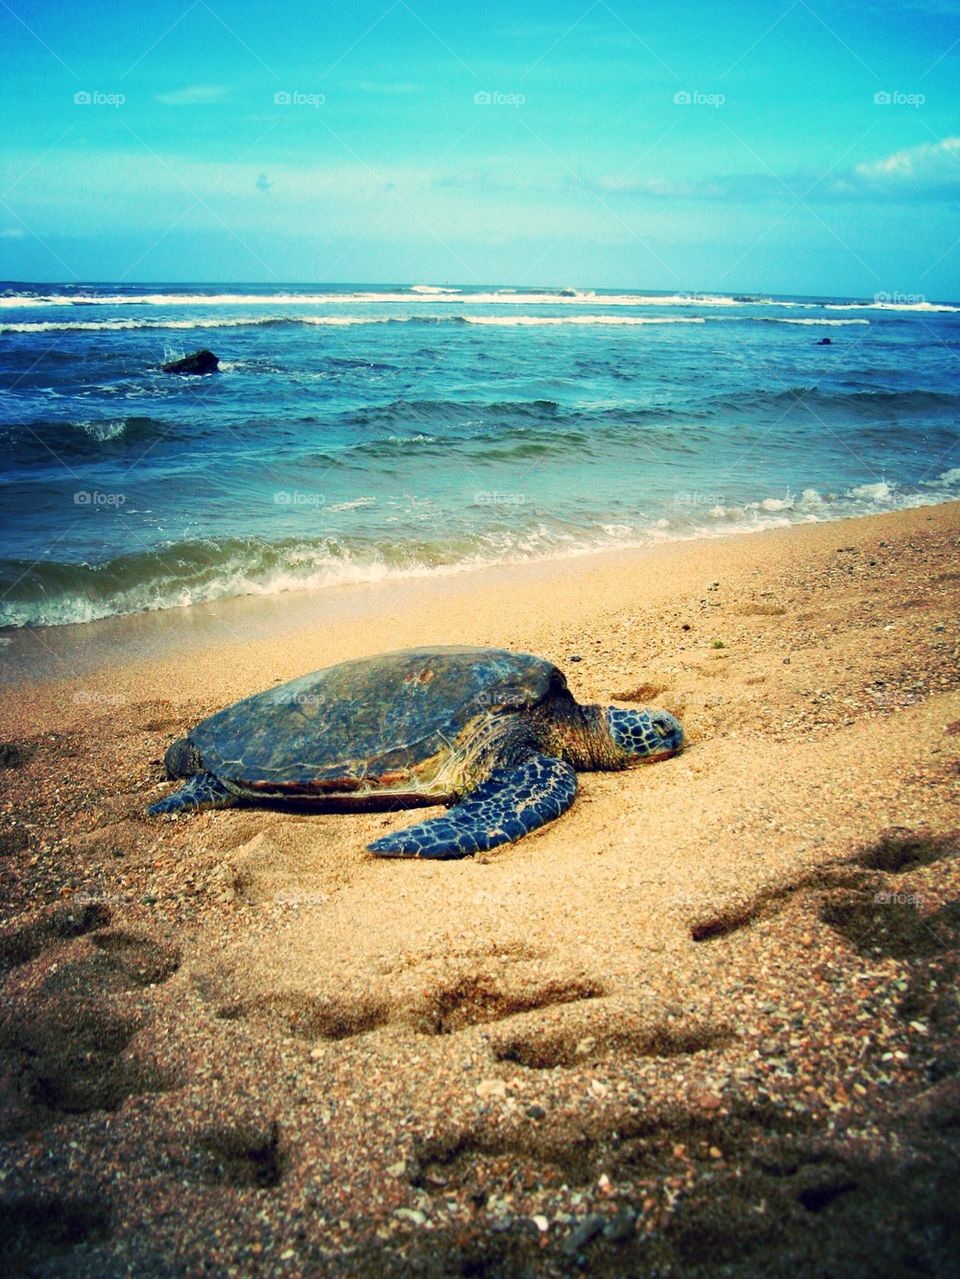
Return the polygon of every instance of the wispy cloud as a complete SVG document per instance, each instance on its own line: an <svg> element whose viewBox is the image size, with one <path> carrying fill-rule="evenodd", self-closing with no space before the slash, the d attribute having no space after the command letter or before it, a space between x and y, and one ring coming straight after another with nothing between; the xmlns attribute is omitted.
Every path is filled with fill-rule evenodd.
<svg viewBox="0 0 960 1279"><path fill-rule="evenodd" d="M603 173L585 183L598 194L611 197L742 202L766 202L791 198L812 202L835 201L874 201L909 198L914 201L951 199L960 194L960 137L951 136L936 142L919 144L850 168L822 171L799 169L784 174L751 171L679 179L651 173L629 178Z"/></svg>
<svg viewBox="0 0 960 1279"><path fill-rule="evenodd" d="M213 85L191 85L156 95L156 101L164 105L177 106L205 105L222 100L226 96L228 91L225 87Z"/></svg>
<svg viewBox="0 0 960 1279"><path fill-rule="evenodd" d="M387 223L395 242L447 242L451 227L463 227L473 246L542 241L543 237L587 236L593 244L648 242L700 243L707 228L715 243L735 243L743 227L779 226L796 206L798 213L819 206L818 220L836 216L839 225L878 225L888 207L925 208L929 226L947 224L960 191L960 137L950 136L833 171L785 170L782 175L753 168L737 173L686 175L652 165L637 176L584 169L574 177L549 159L522 166L506 154L486 155L484 164L454 163L426 176L421 165L401 159L374 169L364 162L286 163L282 157L257 156L256 162L184 161L181 156L102 151L66 157L32 170L30 197L17 206L23 222L46 237L82 233L109 236L132 225L180 233L212 233L226 225L238 234L262 234L267 209L271 235L296 238L321 232L329 238L374 234ZM144 193L149 193L149 220L145 213Z"/></svg>
<svg viewBox="0 0 960 1279"><path fill-rule="evenodd" d="M934 143L925 143L893 153L878 160L856 166L855 176L870 187L895 193L918 189L929 193L940 192L951 195L960 194L960 136L951 136Z"/></svg>

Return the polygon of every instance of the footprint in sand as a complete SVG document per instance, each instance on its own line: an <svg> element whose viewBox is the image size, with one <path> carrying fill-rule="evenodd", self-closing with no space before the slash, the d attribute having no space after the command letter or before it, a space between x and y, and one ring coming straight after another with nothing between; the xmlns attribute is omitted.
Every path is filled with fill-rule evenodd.
<svg viewBox="0 0 960 1279"><path fill-rule="evenodd" d="M883 875L899 876L960 853L960 833L932 834L928 832L894 828L881 832L876 840L847 860L813 870L790 883L760 892L750 902L733 905L691 925L691 939L696 942L716 941L781 911L797 894L821 893L820 918L854 942L876 947L895 944L906 948L902 955L929 953L912 947L930 946L944 929L946 938L952 936L953 916L949 906L932 919L921 918L915 904L898 902L896 889L891 892ZM930 939L924 942L920 935L926 929Z"/></svg>
<svg viewBox="0 0 960 1279"><path fill-rule="evenodd" d="M112 913L104 903L88 903L79 904L61 904L41 912L38 917L26 925L6 928L0 932L0 974L38 957L46 948L104 927L111 921Z"/></svg>
<svg viewBox="0 0 960 1279"><path fill-rule="evenodd" d="M102 903L49 908L27 924L0 933L0 968L5 978L0 1006L0 1130L10 1133L58 1122L65 1115L116 1109L127 1096L174 1087L173 1076L137 1053L132 1040L152 1019L144 1006L127 1007L123 997L168 980L181 964L178 948L148 935L110 929L111 911Z"/></svg>
<svg viewBox="0 0 960 1279"><path fill-rule="evenodd" d="M653 1025L622 1025L614 1030L602 1030L592 1035L587 1027L558 1027L539 1025L534 1021L496 1039L491 1046L495 1059L537 1070L579 1066L613 1057L620 1061L630 1057L670 1057L687 1056L730 1044L735 1037L731 1029L691 1020L681 1025L668 1021Z"/></svg>
<svg viewBox="0 0 960 1279"><path fill-rule="evenodd" d="M275 1120L263 1122L253 1121L211 1127L179 1152L179 1160L204 1183L238 1189L269 1190L279 1186L288 1160L281 1144L280 1127Z"/></svg>
<svg viewBox="0 0 960 1279"><path fill-rule="evenodd" d="M923 915L914 901L898 899L898 894L872 889L832 895L821 907L819 918L847 939L861 955L894 957L902 959L927 958L940 954L960 944L960 903L954 902L929 915Z"/></svg>
<svg viewBox="0 0 960 1279"><path fill-rule="evenodd" d="M17 769L23 767L30 760L36 749L35 743L12 741L0 742L0 769Z"/></svg>
<svg viewBox="0 0 960 1279"><path fill-rule="evenodd" d="M600 983L554 981L522 982L522 974L516 971L511 985L486 972L468 973L421 993L421 983L407 1001L395 993L323 993L306 990L280 990L253 995L245 994L243 973L216 967L196 978L197 989L206 1001L213 1004L219 1020L252 1022L306 1041L340 1040L364 1034L391 1023L423 1035L449 1035L479 1025L502 1021L518 1014L579 1001L590 1001L605 993Z"/></svg>
<svg viewBox="0 0 960 1279"><path fill-rule="evenodd" d="M511 988L489 975L481 973L462 977L451 984L430 992L409 1014L409 1023L420 1033L435 1035L449 1034L477 1025L498 1021L533 1010L598 998L605 993L600 983L549 981L526 988L521 985Z"/></svg>
<svg viewBox="0 0 960 1279"><path fill-rule="evenodd" d="M788 610L785 606L776 603L750 602L734 606L731 610L735 615L753 617L777 617L786 615Z"/></svg>
<svg viewBox="0 0 960 1279"><path fill-rule="evenodd" d="M170 978L180 967L180 953L178 948L143 934L115 930L97 932L87 935L85 951L72 961L61 964L45 978L40 989L45 994L64 994L79 995L87 991L95 991L99 994L117 994L161 984Z"/></svg>
<svg viewBox="0 0 960 1279"><path fill-rule="evenodd" d="M37 1276L53 1273L58 1261L80 1244L95 1245L103 1243L111 1236L110 1205L104 1198L37 1195L11 1199L0 1205L0 1264L5 1274Z"/></svg>
<svg viewBox="0 0 960 1279"><path fill-rule="evenodd" d="M721 1144L726 1151L739 1151L748 1162L759 1136L782 1134L790 1145L804 1127L804 1119L781 1115L772 1108L731 1105L723 1116L675 1107L655 1112L642 1111L607 1117L601 1113L572 1133L567 1126L555 1128L546 1121L547 1115L527 1116L528 1122L517 1128L503 1130L476 1123L451 1128L417 1144L409 1173L411 1184L430 1193L442 1193L455 1188L460 1194L473 1192L478 1205L486 1201L485 1187L503 1179L497 1170L507 1158L519 1183L533 1177L538 1183L574 1186L592 1185L603 1172L613 1181L663 1176L664 1165L682 1171L689 1167L688 1158L702 1153L705 1164L711 1163L710 1148ZM793 1172L803 1165L803 1158L792 1156Z"/></svg>
<svg viewBox="0 0 960 1279"><path fill-rule="evenodd" d="M337 1041L367 1033L387 1023L389 1019L389 1005L373 998L339 999L297 991L283 991L245 999L229 1000L217 1006L216 1016L223 1021L246 1021L264 1026L289 1036L311 1042L323 1040Z"/></svg>

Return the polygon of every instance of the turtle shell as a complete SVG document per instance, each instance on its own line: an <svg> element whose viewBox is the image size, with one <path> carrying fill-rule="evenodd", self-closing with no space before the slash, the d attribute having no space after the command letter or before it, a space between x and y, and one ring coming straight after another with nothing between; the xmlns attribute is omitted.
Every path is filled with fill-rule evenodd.
<svg viewBox="0 0 960 1279"><path fill-rule="evenodd" d="M200 753L206 768L239 794L277 798L349 796L355 799L387 792L396 799L450 798L457 793L465 744L489 715L525 712L557 693L570 699L563 674L549 662L534 656L493 649L449 647L406 650L328 667L243 699L200 723L188 736Z"/></svg>

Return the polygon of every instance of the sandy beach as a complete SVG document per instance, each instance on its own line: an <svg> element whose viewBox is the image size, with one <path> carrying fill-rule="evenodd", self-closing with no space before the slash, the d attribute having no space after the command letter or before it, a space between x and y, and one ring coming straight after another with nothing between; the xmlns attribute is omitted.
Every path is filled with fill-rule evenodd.
<svg viewBox="0 0 960 1279"><path fill-rule="evenodd" d="M5 652L19 678L0 697L2 931L0 935L0 1249L5 1273L38 1276L589 1275L952 1275L960 1249L960 1018L956 998L960 917L960 502L864 518L433 578L249 600L14 636ZM364 846L423 813L308 814L243 808L176 819L147 819L145 807L168 791L160 760L170 741L228 702L323 665L388 649L457 642L529 651L558 663L578 700L663 706L682 719L690 745L678 758L621 774L585 774L572 811L519 843L454 863L375 860Z"/></svg>

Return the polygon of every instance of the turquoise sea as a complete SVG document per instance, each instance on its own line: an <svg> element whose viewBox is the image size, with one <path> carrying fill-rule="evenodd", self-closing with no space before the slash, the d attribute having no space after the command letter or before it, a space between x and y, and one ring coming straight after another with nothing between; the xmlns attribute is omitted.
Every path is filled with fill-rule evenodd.
<svg viewBox="0 0 960 1279"><path fill-rule="evenodd" d="M439 286L36 285L0 284L0 553L0 626L56 625L249 593L266 594L667 540L722 535L960 498L960 304L897 295L872 298L809 298ZM201 346L220 356L221 372L198 379L166 375L159 364Z"/></svg>

